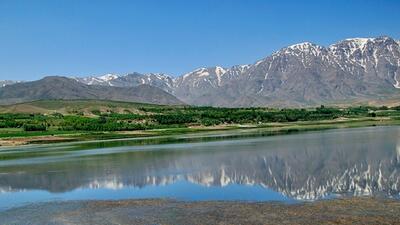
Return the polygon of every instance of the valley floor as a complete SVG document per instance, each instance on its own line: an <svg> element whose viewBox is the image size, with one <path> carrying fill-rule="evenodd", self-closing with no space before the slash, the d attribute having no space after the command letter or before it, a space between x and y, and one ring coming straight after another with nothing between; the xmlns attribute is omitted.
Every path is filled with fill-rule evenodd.
<svg viewBox="0 0 400 225"><path fill-rule="evenodd" d="M4 224L14 225L37 224L50 224L54 225L79 224L83 225L90 224L108 225L115 224L172 224L176 225L183 224L285 224L400 224L400 201L396 200L358 197L359 198L347 198L296 204L290 204L267 202L254 203L248 202L213 201L207 202L185 202L169 200L133 200L111 201L78 201L45 203L13 209L0 213L0 220Z"/></svg>

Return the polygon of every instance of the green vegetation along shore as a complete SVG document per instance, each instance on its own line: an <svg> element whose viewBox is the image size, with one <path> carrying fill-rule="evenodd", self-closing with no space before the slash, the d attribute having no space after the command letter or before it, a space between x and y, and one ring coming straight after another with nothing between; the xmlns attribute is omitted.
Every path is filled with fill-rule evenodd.
<svg viewBox="0 0 400 225"><path fill-rule="evenodd" d="M0 145L5 146L35 143L49 143L69 141L75 141L167 135L195 132L220 130L261 128L272 134L312 130L353 127L389 125L400 125L400 106L390 108L386 107L360 106L344 108L320 106L316 108L297 109L245 108L225 108L182 106L168 106L132 103L92 100L44 100L33 102L0 107Z"/></svg>

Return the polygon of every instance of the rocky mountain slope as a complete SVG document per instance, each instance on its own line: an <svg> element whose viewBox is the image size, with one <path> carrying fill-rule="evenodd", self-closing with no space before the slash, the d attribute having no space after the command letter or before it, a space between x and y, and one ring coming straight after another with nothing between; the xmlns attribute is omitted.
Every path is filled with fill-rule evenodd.
<svg viewBox="0 0 400 225"><path fill-rule="evenodd" d="M124 86L135 86L141 84L148 84L159 87L173 94L187 103L197 105L230 106L304 106L334 103L347 103L355 101L382 100L388 98L396 98L400 96L400 49L399 42L389 37L380 37L376 38L359 38L347 39L326 47L307 42L286 47L253 64L237 66L226 68L219 67L201 68L176 78L163 74L143 74L135 73L124 76L115 76L108 79L102 79L101 85ZM77 80L91 85L97 78Z"/></svg>
<svg viewBox="0 0 400 225"><path fill-rule="evenodd" d="M145 84L132 87L117 87L94 85L86 85L69 78L52 76L54 77L46 77L40 80L31 82L19 83L5 86L0 89L0 104L8 104L45 99L102 99L123 101L148 103L163 104L184 104L172 95L159 88Z"/></svg>

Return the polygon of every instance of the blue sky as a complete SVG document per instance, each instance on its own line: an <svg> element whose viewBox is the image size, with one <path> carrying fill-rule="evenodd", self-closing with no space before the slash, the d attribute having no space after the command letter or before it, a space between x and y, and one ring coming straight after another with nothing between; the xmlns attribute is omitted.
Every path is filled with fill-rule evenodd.
<svg viewBox="0 0 400 225"><path fill-rule="evenodd" d="M157 0L103 1L75 0L32 0L28 1L10 0L0 0L0 79L34 80L49 75L83 76L109 73L148 72L164 72L176 76L200 67L219 65L228 67L233 65L252 63L287 45L307 41L326 46L339 40L351 37L369 37L387 35L400 40L400 1L396 0L282 0L278 1L256 0Z"/></svg>

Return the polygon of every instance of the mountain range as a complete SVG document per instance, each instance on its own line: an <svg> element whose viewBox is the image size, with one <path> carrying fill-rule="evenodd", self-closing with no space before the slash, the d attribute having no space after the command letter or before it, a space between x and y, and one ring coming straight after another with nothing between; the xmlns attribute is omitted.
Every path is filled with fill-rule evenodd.
<svg viewBox="0 0 400 225"><path fill-rule="evenodd" d="M124 88L145 85L159 88L188 104L233 107L269 106L288 107L296 107L313 106L323 104L343 104L375 102L383 102L388 99L395 100L400 100L400 42L390 37L384 36L375 38L358 38L346 39L326 47L307 42L293 45L283 48L269 56L252 64L234 66L230 68L218 66L197 69L181 76L175 77L160 73L143 74L139 73L131 73L123 76L111 74L81 78L73 76L74 80L89 86L118 87Z"/></svg>

